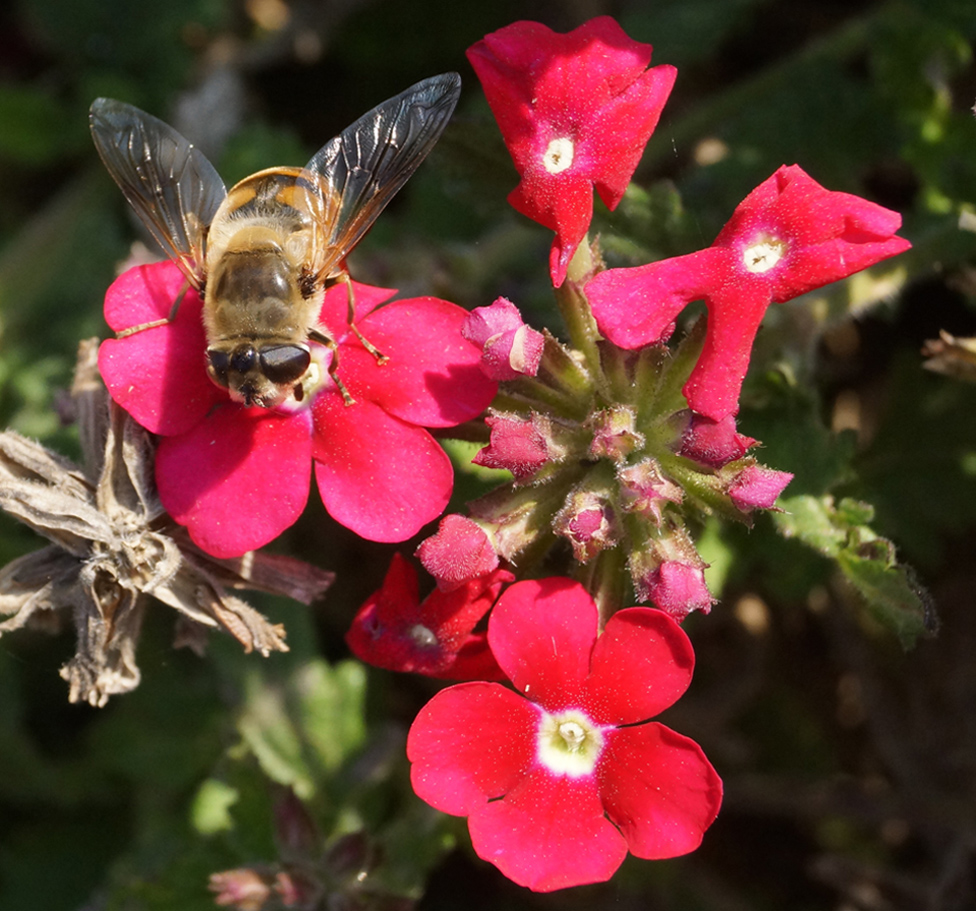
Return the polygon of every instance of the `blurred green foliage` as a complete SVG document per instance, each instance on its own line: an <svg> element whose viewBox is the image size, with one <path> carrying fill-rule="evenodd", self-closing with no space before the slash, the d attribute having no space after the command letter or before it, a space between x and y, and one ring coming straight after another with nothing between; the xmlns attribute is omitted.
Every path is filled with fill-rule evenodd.
<svg viewBox="0 0 976 911"><path fill-rule="evenodd" d="M613 214L598 204L594 225L609 264L630 264L691 251L709 244L743 196L781 164L798 163L824 186L865 196L902 212L914 250L896 263L770 311L744 391L741 430L763 441L762 462L795 474L781 513L750 530L707 524L703 539L720 605L687 623L698 652L697 682L666 720L700 741L727 781L726 806L699 853L666 863L628 862L614 883L541 899L524 895L463 849L463 823L439 817L411 796L403 751L406 726L435 686L350 664L341 635L388 565L391 549L363 543L331 522L316 503L278 547L339 573L326 603L308 610L268 599L259 606L287 627L291 652L264 660L215 637L205 658L171 648L171 617L152 613L140 647L141 686L100 710L68 705L58 669L71 652L70 633L21 632L0 640L0 908L9 911L212 909L206 878L218 870L282 862L274 818L286 786L303 801L321 833L323 857L363 832L371 859L356 877L329 880L351 908L379 908L396 895L427 909L486 908L824 909L838 907L964 909L976 892L949 859L973 870L976 745L973 741L973 532L976 527L976 389L922 371L918 348L941 329L974 336L976 238L957 229L958 215L976 203L976 6L963 0L658 0L585 3L586 16L613 13L634 38L655 44L654 61L680 67L676 88L628 195ZM72 455L78 444L58 418L78 339L102 333L101 296L139 234L86 136L87 107L98 94L124 98L178 124L211 154L228 183L267 165L300 163L361 112L425 75L458 68L466 82L460 110L437 150L352 260L357 278L477 306L506 295L534 322L557 328L545 263L550 235L505 206L517 178L462 52L485 33L524 17L567 31L582 21L557 0L468 5L439 0L175 0L151 7L121 0L21 0L0 15L0 421ZM458 445L457 507L494 482L482 472L462 469L472 447ZM6 561L37 546L29 534L5 517L0 522L0 558ZM943 634L904 655L890 625L908 642L927 624L931 603L932 591Z"/></svg>

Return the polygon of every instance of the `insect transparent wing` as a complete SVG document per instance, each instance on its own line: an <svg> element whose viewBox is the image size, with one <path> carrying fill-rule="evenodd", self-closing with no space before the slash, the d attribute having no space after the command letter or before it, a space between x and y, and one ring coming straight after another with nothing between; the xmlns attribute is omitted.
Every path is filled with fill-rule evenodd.
<svg viewBox="0 0 976 911"><path fill-rule="evenodd" d="M308 202L322 236L315 239L321 257L312 269L319 278L327 277L363 236L389 201L416 170L443 132L460 95L460 76L455 73L448 73L423 80L368 112L322 148L306 165L307 180L316 197Z"/></svg>
<svg viewBox="0 0 976 911"><path fill-rule="evenodd" d="M135 107L116 100L100 98L91 105L90 122L93 139L104 164L142 221L166 253L181 269L195 288L201 287L204 263L206 231L226 193L223 182L208 159L172 127Z"/></svg>

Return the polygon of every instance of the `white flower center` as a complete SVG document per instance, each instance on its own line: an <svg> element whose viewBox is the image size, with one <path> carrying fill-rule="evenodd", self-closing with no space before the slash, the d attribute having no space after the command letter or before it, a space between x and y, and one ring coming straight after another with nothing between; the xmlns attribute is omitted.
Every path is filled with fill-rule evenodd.
<svg viewBox="0 0 976 911"><path fill-rule="evenodd" d="M763 236L754 243L746 248L743 253L743 262L747 271L759 274L764 273L775 267L786 252L787 244L778 238Z"/></svg>
<svg viewBox="0 0 976 911"><path fill-rule="evenodd" d="M569 168L573 163L575 147L573 141L567 137L562 137L550 141L543 157L543 163L547 171L551 174L558 174Z"/></svg>
<svg viewBox="0 0 976 911"><path fill-rule="evenodd" d="M604 744L604 731L582 712L577 710L571 710L555 715L542 712L538 732L538 754L540 762L555 774L579 777L592 774Z"/></svg>
<svg viewBox="0 0 976 911"><path fill-rule="evenodd" d="M436 635L427 627L421 624L417 624L409 629L409 634L412 640L421 648L429 648L438 645L438 641Z"/></svg>

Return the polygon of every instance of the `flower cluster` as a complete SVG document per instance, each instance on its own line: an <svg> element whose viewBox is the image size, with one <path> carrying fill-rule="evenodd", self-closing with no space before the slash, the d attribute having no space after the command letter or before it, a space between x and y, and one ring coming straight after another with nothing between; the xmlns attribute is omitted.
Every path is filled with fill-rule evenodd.
<svg viewBox="0 0 976 911"><path fill-rule="evenodd" d="M467 51L520 178L508 199L514 208L555 232L547 266L567 334L566 342L526 325L516 305L503 297L470 313L432 296L386 303L394 292L354 283L355 329L348 320L346 287L325 293L318 322L334 346L314 342L302 399L264 410L236 402L207 376L202 303L173 264L142 265L123 274L107 292L104 315L119 336L102 344L98 366L114 401L159 439L155 462L159 504L205 552L228 559L269 541L294 522L305 507L313 474L327 511L343 525L370 541L403 542L443 514L453 489L451 462L429 431L479 419L477 465L510 471L511 479L468 505L468 515L448 514L416 552L438 587L421 600L417 573L401 554L353 621L346 642L357 657L378 667L466 682L441 690L417 716L406 744L416 794L443 812L467 817L474 851L517 883L543 892L611 878L628 852L645 859L673 857L695 849L720 810L722 782L696 743L651 719L678 699L690 684L695 656L680 621L714 604L693 532L707 515L750 524L758 512L772 509L793 475L761 465L749 452L759 443L738 430L739 398L756 334L766 309L907 250L898 214L856 196L824 189L796 165L781 167L747 196L710 248L633 268L605 268L598 247L587 239L595 191L611 210L620 202L677 77L673 66L650 66L652 46L631 40L610 17L599 17L566 34L521 21L486 36ZM301 841L302 863L225 871L211 880L218 903L243 908L317 904L333 874L316 835ZM700 299L709 311L671 344L682 308ZM581 580L530 577L548 571L561 558Z"/></svg>

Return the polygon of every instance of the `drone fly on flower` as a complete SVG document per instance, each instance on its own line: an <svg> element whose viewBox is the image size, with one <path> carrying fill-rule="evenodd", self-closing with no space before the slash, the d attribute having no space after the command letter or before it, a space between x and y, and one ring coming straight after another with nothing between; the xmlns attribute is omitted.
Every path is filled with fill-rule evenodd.
<svg viewBox="0 0 976 911"><path fill-rule="evenodd" d="M320 343L335 350L334 338L317 322L325 289L340 282L349 288L349 323L353 318L352 288L344 261L394 195L412 175L442 134L460 95L460 76L449 72L422 81L371 110L320 149L304 168L278 167L260 171L227 190L212 164L188 140L162 121L124 102L101 98L92 103L90 121L94 141L103 162L146 227L204 300L208 376L243 405L275 408L291 397L301 402L316 371L309 343ZM347 400L351 402L336 374L335 356L328 369ZM382 356L352 328L378 360ZM152 323L132 328L128 333L160 324Z"/></svg>

